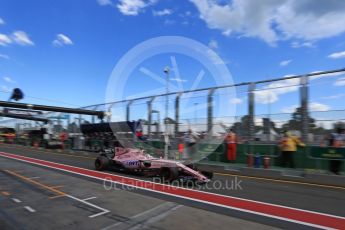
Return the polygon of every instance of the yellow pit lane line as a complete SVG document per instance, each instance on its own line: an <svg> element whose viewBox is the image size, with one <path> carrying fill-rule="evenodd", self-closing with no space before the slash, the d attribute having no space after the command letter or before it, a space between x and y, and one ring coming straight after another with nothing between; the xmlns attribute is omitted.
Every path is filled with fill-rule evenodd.
<svg viewBox="0 0 345 230"><path fill-rule="evenodd" d="M287 180L273 179L260 177L250 176L238 175L234 174L218 173L213 173L216 175L227 176L251 179L268 181L275 182L291 184L305 185L310 186L327 188L336 189L345 190L345 187L336 186L319 184L304 182L293 181Z"/></svg>
<svg viewBox="0 0 345 230"><path fill-rule="evenodd" d="M6 191L2 191L1 193L5 196L10 196L10 193Z"/></svg>
<svg viewBox="0 0 345 230"><path fill-rule="evenodd" d="M56 189L63 188L65 186L51 186L50 188Z"/></svg>
<svg viewBox="0 0 345 230"><path fill-rule="evenodd" d="M66 196L67 194L53 187L50 187L41 183L24 176L15 172L8 170L3 170L10 174L23 180L36 185L39 187L43 188L56 194L60 196Z"/></svg>
<svg viewBox="0 0 345 230"><path fill-rule="evenodd" d="M7 148L11 148L18 149L29 150L33 152L36 152L38 155L38 151L40 153L52 154L56 155L60 155L72 157L79 158L90 159L94 159L93 157L81 156L70 154L63 153L59 153L51 151L45 151L37 149L31 149L30 147L30 149L22 147L12 146Z"/></svg>
<svg viewBox="0 0 345 230"><path fill-rule="evenodd" d="M57 195L55 196L49 197L49 199L54 199L62 197L66 197L66 195Z"/></svg>

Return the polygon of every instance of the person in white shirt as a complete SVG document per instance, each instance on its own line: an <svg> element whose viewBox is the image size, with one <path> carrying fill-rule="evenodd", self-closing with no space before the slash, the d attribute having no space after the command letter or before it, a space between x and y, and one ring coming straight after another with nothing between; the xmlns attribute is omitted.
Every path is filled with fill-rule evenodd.
<svg viewBox="0 0 345 230"><path fill-rule="evenodd" d="M192 160L194 157L195 159L195 155L197 152L197 148L196 144L198 139L199 139L198 134L192 131L192 129L190 129L185 133L184 138L185 146L184 155L183 159L188 160Z"/></svg>

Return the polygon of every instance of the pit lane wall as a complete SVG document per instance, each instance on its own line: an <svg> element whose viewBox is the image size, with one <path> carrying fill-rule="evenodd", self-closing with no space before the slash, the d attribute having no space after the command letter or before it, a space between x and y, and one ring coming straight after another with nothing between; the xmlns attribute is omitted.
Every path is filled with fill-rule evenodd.
<svg viewBox="0 0 345 230"><path fill-rule="evenodd" d="M232 161L229 161L226 156L226 144L216 145L218 146L212 146L212 144L202 143L197 145L198 153L203 156L201 162L209 162L213 164L221 163L236 164L240 164L248 166L248 160L252 157L253 161L250 167L264 168L264 157L269 157L269 163L268 168L281 166L281 152L278 146L273 144L251 144L247 143L241 144L237 144L237 153L236 160ZM345 148L335 148L316 146L306 146L306 147L298 149L294 157L296 168L308 170L329 170L329 162L332 160L338 160L345 161ZM164 147L164 143L159 141L153 141L149 143L136 142L134 146L145 149L150 153L155 155L162 154ZM182 153L176 150L170 150L170 157L178 160L182 158ZM340 171L345 172L344 163ZM172 146L172 149L178 149L177 146ZM214 150L210 155L209 152L210 149ZM171 143L173 145L177 145L177 143ZM254 163L258 161L258 165ZM254 159L259 157L259 160Z"/></svg>

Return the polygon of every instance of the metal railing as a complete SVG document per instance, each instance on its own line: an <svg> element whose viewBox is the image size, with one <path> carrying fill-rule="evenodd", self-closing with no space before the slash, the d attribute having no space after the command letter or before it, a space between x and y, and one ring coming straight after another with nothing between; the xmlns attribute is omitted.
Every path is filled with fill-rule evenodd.
<svg viewBox="0 0 345 230"><path fill-rule="evenodd" d="M141 119L145 122L144 132L148 137L157 136L164 131L164 109L163 104L167 95L171 104L169 114L172 124L169 125L169 131L173 137L178 137L188 129L192 128L199 132L205 132L210 136L223 135L228 128L233 128L241 138L250 141L260 140L269 142L276 140L279 133L282 129L290 129L298 131L304 141L313 143L318 142L310 135L325 135L331 132L333 123L345 121L345 108L330 109L319 111L310 111L313 99L309 95L314 86L314 80L323 78L332 79L345 73L345 69L332 70L260 81L254 82L247 82L230 85L225 85L178 92L173 92L136 98L126 99L108 103L98 104L82 107L82 109L107 111L113 115L122 113L120 117L110 116L105 119L110 122ZM66 129L74 123L79 127L84 122L94 123L98 121L97 117L78 114L73 114L66 119L55 119L52 125L60 125ZM293 111L289 112L275 111L271 108L277 98L287 94L293 94L296 105ZM13 119L0 120L1 126L11 126L32 127L36 126L36 122L24 122ZM223 98L235 96L225 90L229 88L235 89L241 97L233 102L226 102ZM231 105L238 112L229 114L222 112L221 108ZM58 113L46 113L41 116L47 118L62 115ZM258 110L266 105L267 113ZM314 127L310 125L312 118ZM135 110L140 107L140 112Z"/></svg>

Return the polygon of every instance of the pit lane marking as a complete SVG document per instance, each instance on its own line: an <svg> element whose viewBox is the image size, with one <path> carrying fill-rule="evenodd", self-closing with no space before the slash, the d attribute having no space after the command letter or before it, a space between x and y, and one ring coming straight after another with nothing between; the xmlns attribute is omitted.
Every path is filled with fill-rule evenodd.
<svg viewBox="0 0 345 230"><path fill-rule="evenodd" d="M8 170L3 170L10 174L14 176L16 176L26 181L34 184L53 192L57 194L57 196L51 197L49 198L52 199L64 196L74 200L80 202L84 204L92 207L101 211L101 212L89 216L89 218L94 218L99 216L104 215L110 212L110 211L99 206L93 204L84 200L78 198L68 194L56 189L56 187L60 187L62 186L58 186L52 187L48 186L34 180L30 179L15 172ZM26 209L30 210L27 208L26 208Z"/></svg>
<svg viewBox="0 0 345 230"><path fill-rule="evenodd" d="M96 197L91 197L83 199L83 201L86 201L98 198Z"/></svg>
<svg viewBox="0 0 345 230"><path fill-rule="evenodd" d="M220 207L247 213L271 218L302 225L312 227L323 229L338 229L345 226L345 217L338 216L330 214L312 211L268 203L253 200L201 191L169 185L136 179L129 177L121 176L103 172L99 172L92 170L44 160L4 152L0 152L0 155L7 158L42 166L53 169L87 177L97 179L102 181L111 179L115 183L166 195L171 196ZM146 184L154 185L154 188L148 188Z"/></svg>
<svg viewBox="0 0 345 230"><path fill-rule="evenodd" d="M34 179L39 179L41 177L30 177L29 179L33 180Z"/></svg>
<svg viewBox="0 0 345 230"><path fill-rule="evenodd" d="M140 229L150 229L149 225L159 221L160 220L165 218L180 208L184 206L183 205L179 205L175 203L170 202L167 202L160 204L148 210L146 210L133 216L127 221L119 222L104 228L101 230L106 230L115 229L120 230L125 229L129 230Z"/></svg>
<svg viewBox="0 0 345 230"><path fill-rule="evenodd" d="M36 185L50 191L59 195L63 195L63 196L67 195L67 194L63 192L52 187L50 187L34 180L21 175L22 174L19 174L10 170L3 170L10 174L19 178L23 180Z"/></svg>
<svg viewBox="0 0 345 230"><path fill-rule="evenodd" d="M16 198L10 198L16 203L21 203L22 201Z"/></svg>
<svg viewBox="0 0 345 230"><path fill-rule="evenodd" d="M54 199L62 197L65 197L67 195L57 195L55 196L49 197L49 199Z"/></svg>
<svg viewBox="0 0 345 230"><path fill-rule="evenodd" d="M329 188L336 189L345 190L345 187L334 186L330 185L326 185L313 183L303 182L294 181L284 180L274 179L261 177L249 176L233 174L225 173L213 173L216 175L232 177L236 177L243 178L260 180L277 182L281 183L294 184L311 186L318 187Z"/></svg>
<svg viewBox="0 0 345 230"><path fill-rule="evenodd" d="M93 215L90 215L89 218L94 218L111 212L108 210L91 203L84 200L78 198L71 195L65 195L68 197L72 199L85 204L101 211L102 212L97 213Z"/></svg>
<svg viewBox="0 0 345 230"><path fill-rule="evenodd" d="M46 153L56 155L61 155L73 157L78 158L90 159L94 159L94 157L80 156L72 154L63 153L59 153L53 152L50 150L46 151L48 150L41 150L28 148L17 146L6 146L6 148L19 149L29 150L33 153L37 154L42 153Z"/></svg>
<svg viewBox="0 0 345 230"><path fill-rule="evenodd" d="M62 188L65 186L51 186L53 187L49 187L55 189Z"/></svg>
<svg viewBox="0 0 345 230"><path fill-rule="evenodd" d="M35 210L29 206L26 206L23 208L32 213L35 213L37 211Z"/></svg>
<svg viewBox="0 0 345 230"><path fill-rule="evenodd" d="M2 191L2 194L5 196L10 196L10 193L5 191Z"/></svg>

